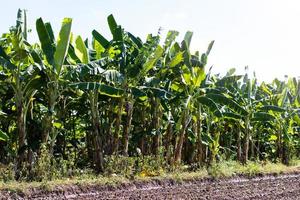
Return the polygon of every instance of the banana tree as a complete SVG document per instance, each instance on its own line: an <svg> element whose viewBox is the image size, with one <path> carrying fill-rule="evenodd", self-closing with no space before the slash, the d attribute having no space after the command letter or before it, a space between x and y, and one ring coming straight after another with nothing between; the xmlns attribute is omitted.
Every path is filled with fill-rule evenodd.
<svg viewBox="0 0 300 200"><path fill-rule="evenodd" d="M26 40L27 35L26 18L26 12L19 9L18 13L18 17L16 26L12 27L9 33L5 34L0 42L0 69L4 74L1 75L2 81L10 86L14 92L14 97L17 116L18 149L19 157L19 167L24 158L23 154L26 143L26 120L27 112L29 108L31 101L33 101L33 97L37 91L33 83L38 80L37 71L38 71L33 60L30 53L32 48Z"/></svg>
<svg viewBox="0 0 300 200"><path fill-rule="evenodd" d="M268 110L271 115L275 117L273 126L278 127L275 129L279 130L272 136L276 139L276 143L277 149L276 148L277 156L285 164L289 164L290 156L290 152L295 144L293 138L295 134L295 129L299 124L299 90L299 82L294 78L292 79L287 79L287 81L283 81L275 80L273 83L275 87L273 93L270 94L270 103L272 103L272 106L267 106L271 109ZM270 93L270 91L265 87L265 91Z"/></svg>
<svg viewBox="0 0 300 200"><path fill-rule="evenodd" d="M75 89L86 92L88 101L90 106L91 117L93 149L94 153L93 163L95 163L96 171L100 172L103 171L103 136L100 132L100 119L99 96L101 95L106 96L112 98L119 98L123 95L124 91L121 89L109 85L109 82L116 80L117 75L121 80L121 76L116 70L103 70L111 66L111 59L108 57L104 57L97 60L89 53L89 49L80 36L78 36L75 41L73 59L75 58L76 63L75 67L71 72L71 79L73 82L69 86Z"/></svg>
<svg viewBox="0 0 300 200"><path fill-rule="evenodd" d="M208 96L216 102L226 106L225 109L227 110L223 114L225 118L231 119L235 127L238 127L237 138L237 156L240 161L246 163L249 157L249 143L251 140L252 157L254 153L255 140L256 134L252 127L272 121L276 118L267 111L271 111L273 107L269 105L270 103L268 101L269 97L261 93L261 92L257 86L256 78L251 80L246 73L241 82L237 81L242 77L231 74L222 78L215 83L218 88L226 88L225 92L221 95L209 94ZM241 132L243 132L244 138L243 152L241 152Z"/></svg>
<svg viewBox="0 0 300 200"><path fill-rule="evenodd" d="M129 32L124 31L122 27L116 23L114 18L111 14L108 18L108 24L113 37L113 38L110 42L94 29L93 34L94 38L106 53L112 60L112 69L117 71L123 78L120 82L115 84L120 88L124 90L124 94L118 100L118 109L115 130L114 148L113 153L118 153L118 141L120 136L122 113L124 109L126 114L124 125L122 139L122 155L128 155L128 149L130 134L132 127L132 119L134 106L136 99L141 97L136 93L143 93L139 87L142 86L141 82L150 70L152 70L158 60L163 53L163 49L158 45L159 41L159 38L155 36L149 35L146 42L144 43Z"/></svg>
<svg viewBox="0 0 300 200"><path fill-rule="evenodd" d="M35 60L35 62L42 66L42 74L44 75L46 84L43 86L44 92L44 97L46 101L46 107L48 107L48 110L43 119L44 125L42 136L42 143L47 144L50 136L51 140L50 147L51 152L57 135L57 133L53 127L55 112L55 107L59 99L60 95L63 90L62 77L64 70L64 65L66 62L66 58L68 51L71 32L72 19L68 18L63 18L62 25L56 42L54 36L50 23L44 23L41 17L36 22L36 28L40 42L41 46L42 52L33 51L32 54Z"/></svg>
<svg viewBox="0 0 300 200"><path fill-rule="evenodd" d="M192 32L187 32L182 42L181 47L176 43L171 50L171 54L172 56L168 65L167 64L169 76L171 77L170 84L171 82L170 89L171 93L175 96L170 102L174 101L173 102L180 105L179 109L173 110L180 113L178 117L174 117L174 119L177 119L176 126L176 130L178 134L177 139L174 150L173 164L178 164L181 162L182 152L183 145L186 134L187 129L192 119L192 114L193 110L197 104L197 98L199 98L199 92L202 81L206 78L204 68L207 61L207 57L209 54L213 44L213 41L209 46L207 52L200 57L198 53L194 55L191 54L189 48L192 36ZM171 114L175 116L176 112ZM170 107L175 106L171 104Z"/></svg>

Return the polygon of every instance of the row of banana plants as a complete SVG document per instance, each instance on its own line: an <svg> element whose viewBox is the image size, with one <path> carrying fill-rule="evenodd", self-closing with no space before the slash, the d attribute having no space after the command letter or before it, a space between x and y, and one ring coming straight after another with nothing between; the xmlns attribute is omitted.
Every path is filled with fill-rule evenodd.
<svg viewBox="0 0 300 200"><path fill-rule="evenodd" d="M7 33L2 34L0 41L0 159L2 163L14 162L19 168L25 163L34 163L35 157L39 158L42 147L46 147L48 152L55 157L62 157L67 160L69 155L74 153L77 158L75 164L78 167L90 166L98 172L105 172L105 156L144 156L163 157L170 166L176 166L183 163L202 165L209 164L221 159L234 159L244 163L250 160L264 160L281 161L287 165L293 156L299 156L300 146L299 126L300 80L296 78L287 78L283 81L276 79L270 83L257 81L256 76L249 73L247 67L244 75L236 75L234 69L230 69L225 76L211 73L211 69L204 69L214 42L209 43L206 53L191 52L190 47L193 32L187 32L181 42L177 42L178 31L169 31L163 41L160 33L150 34L143 40L129 32L116 22L115 18L111 15L107 18L111 39L105 38L98 30L92 30L90 39L84 39L71 33L72 19L64 18L57 38L49 22L44 22L42 18L36 19L36 26L39 42L30 44L27 39L28 34L25 11L19 10L16 25L11 27Z"/></svg>

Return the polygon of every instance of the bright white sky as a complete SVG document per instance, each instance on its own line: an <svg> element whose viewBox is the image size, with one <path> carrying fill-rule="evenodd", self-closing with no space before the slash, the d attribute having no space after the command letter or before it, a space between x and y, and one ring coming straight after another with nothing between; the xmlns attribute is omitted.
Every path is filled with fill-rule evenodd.
<svg viewBox="0 0 300 200"><path fill-rule="evenodd" d="M2 4L0 15L0 33L6 32L10 26L15 24L17 8L27 9L29 26L33 29L29 40L36 41L35 20L39 17L43 17L44 21L50 21L57 35L63 17L73 17L73 32L84 37L90 37L91 31L95 28L109 38L110 36L105 17L112 13L118 22L127 30L145 39L147 33L157 33L158 27L162 27L165 34L169 29L181 31L180 40L188 29L194 32L192 44L193 50L199 50L203 52L211 39L216 41L209 59L209 66L214 64L214 72L223 73L234 66L241 74L246 64L250 69L256 71L258 78L268 81L275 77L283 78L285 74L293 76L300 76L300 0L294 0L183 0L87 0L28 0L24 1L16 0L9 0Z"/></svg>

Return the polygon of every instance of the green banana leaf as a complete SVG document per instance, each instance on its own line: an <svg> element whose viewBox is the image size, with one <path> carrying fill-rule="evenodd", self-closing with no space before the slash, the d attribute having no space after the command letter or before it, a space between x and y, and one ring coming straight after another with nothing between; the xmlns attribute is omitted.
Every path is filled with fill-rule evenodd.
<svg viewBox="0 0 300 200"><path fill-rule="evenodd" d="M124 90L114 87L106 85L102 83L96 82L82 82L78 83L73 83L68 85L72 88L89 91L92 90L98 90L100 94L105 95L111 97L120 97L124 94Z"/></svg>
<svg viewBox="0 0 300 200"><path fill-rule="evenodd" d="M253 119L252 117L251 121L271 121L275 120L275 117L272 115L268 113L264 112L257 112L253 114Z"/></svg>
<svg viewBox="0 0 300 200"><path fill-rule="evenodd" d="M219 94L207 94L206 96L210 98L216 102L217 103L228 106L229 108L235 111L244 116L248 115L248 112L241 106L235 101L234 100L227 97L223 95Z"/></svg>
<svg viewBox="0 0 300 200"><path fill-rule="evenodd" d="M38 18L36 22L36 27L38 35L41 45L41 47L43 51L45 54L47 60L52 66L54 63L54 57L55 49L55 45L52 40L42 19L43 18Z"/></svg>
<svg viewBox="0 0 300 200"><path fill-rule="evenodd" d="M108 16L107 19L110 30L112 34L113 36L115 32L115 31L118 26L115 20L113 15L112 14Z"/></svg>
<svg viewBox="0 0 300 200"><path fill-rule="evenodd" d="M283 112L287 111L283 108L278 106L270 105L266 105L264 106L260 108L258 108L262 111L269 111L279 112Z"/></svg>
<svg viewBox="0 0 300 200"><path fill-rule="evenodd" d="M5 141L7 141L9 138L7 134L1 130L0 131L0 140Z"/></svg>
<svg viewBox="0 0 300 200"><path fill-rule="evenodd" d="M95 30L93 30L92 33L93 36L96 41L99 42L102 47L106 49L107 48L109 47L110 43L108 40L103 37L100 33Z"/></svg>
<svg viewBox="0 0 300 200"><path fill-rule="evenodd" d="M76 55L82 63L87 64L89 62L89 58L88 51L85 45L83 40L82 40L81 36L78 36L75 41L75 53Z"/></svg>
<svg viewBox="0 0 300 200"><path fill-rule="evenodd" d="M68 50L70 39L71 33L72 19L70 18L64 18L62 24L61 30L60 31L59 36L57 40L57 44L56 49L54 55L54 63L58 77L60 75L61 69L66 57Z"/></svg>

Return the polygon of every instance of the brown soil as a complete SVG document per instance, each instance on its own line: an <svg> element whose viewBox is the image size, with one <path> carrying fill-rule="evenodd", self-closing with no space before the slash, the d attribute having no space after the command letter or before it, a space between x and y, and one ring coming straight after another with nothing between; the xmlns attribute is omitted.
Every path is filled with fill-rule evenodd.
<svg viewBox="0 0 300 200"><path fill-rule="evenodd" d="M97 185L85 186L76 186L78 185L56 187L53 191L47 191L39 189L31 189L26 194L22 193L19 194L6 191L0 191L0 199L149 199L153 200L158 199L237 199L272 199L276 200L281 199L300 199L300 174L285 174L287 175L270 176L266 176L251 178L242 177L218 180L209 179L193 180L179 182L172 180L157 180L146 182L134 182L126 184L121 184L117 186L101 186Z"/></svg>

